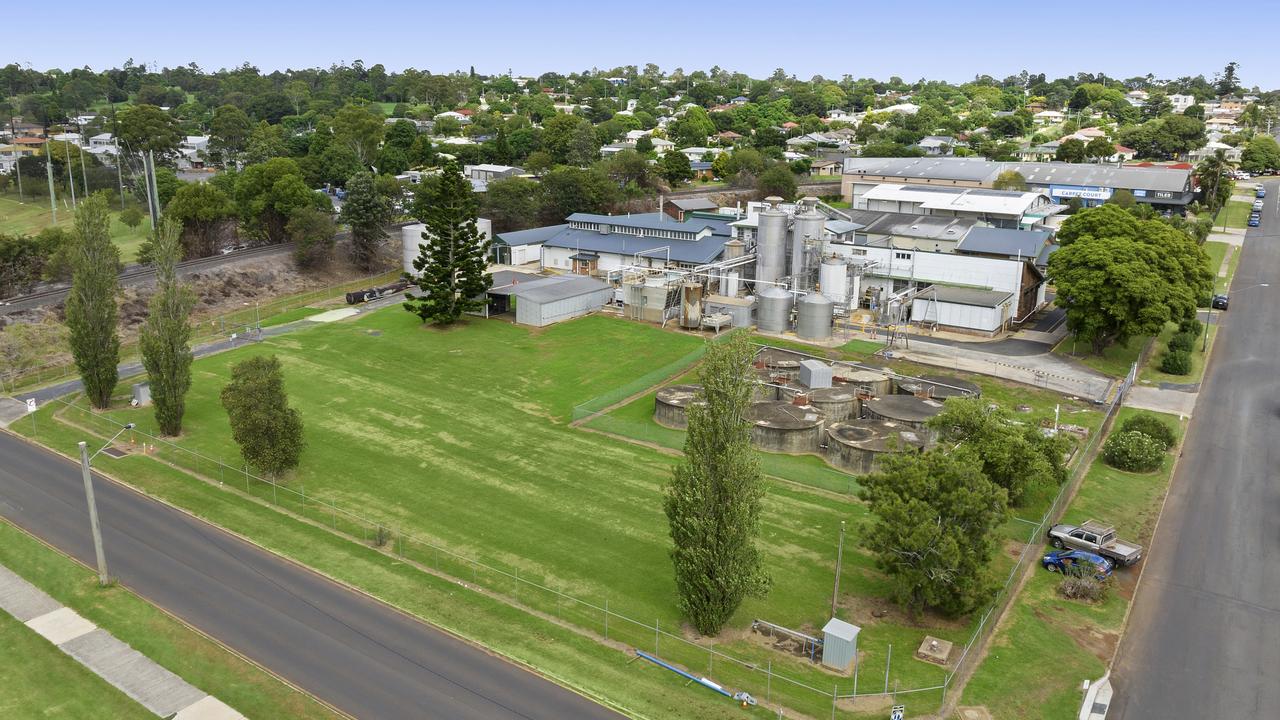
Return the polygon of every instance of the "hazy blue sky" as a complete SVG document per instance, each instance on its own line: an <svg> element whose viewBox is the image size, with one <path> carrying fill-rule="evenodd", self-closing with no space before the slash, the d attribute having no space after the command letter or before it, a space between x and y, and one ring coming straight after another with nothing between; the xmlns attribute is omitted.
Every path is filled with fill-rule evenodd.
<svg viewBox="0 0 1280 720"><path fill-rule="evenodd" d="M128 58L169 67L194 61L207 70L249 62L265 70L328 65L357 58L395 70L410 67L442 72L474 66L481 73L539 74L653 62L666 69L723 67L762 77L780 66L806 80L814 74L965 80L980 72L1001 78L1025 69L1055 77L1080 71L1103 72L1118 79L1152 72L1158 77L1211 74L1233 59L1241 63L1240 76L1245 86L1280 87L1280 63L1274 62L1274 39L1280 28L1280 11L1273 0L1233 5L1222 19L1211 3L1183 1L1048 4L1006 0L879 2L765 2L746 0L728 3L542 0L432 3L389 2L385 0L315 0L305 3L233 0L195 6L144 0L107 6L73 1L60 7L53 33L26 23L19 32L4 32L0 63L29 63L36 68L88 66L97 69L118 65Z"/></svg>

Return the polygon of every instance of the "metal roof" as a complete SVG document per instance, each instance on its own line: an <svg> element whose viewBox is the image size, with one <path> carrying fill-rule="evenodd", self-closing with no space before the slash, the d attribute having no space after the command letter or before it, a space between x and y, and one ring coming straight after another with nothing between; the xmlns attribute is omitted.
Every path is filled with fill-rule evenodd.
<svg viewBox="0 0 1280 720"><path fill-rule="evenodd" d="M667 201L682 210L688 211L701 210L715 210L719 207L716 203L704 198L674 198Z"/></svg>
<svg viewBox="0 0 1280 720"><path fill-rule="evenodd" d="M864 194L864 200L876 200L919 203L923 209L1022 216L1037 205L1051 205L1050 199L1042 193L956 187L949 187L903 184L879 184Z"/></svg>
<svg viewBox="0 0 1280 720"><path fill-rule="evenodd" d="M521 283L513 286L508 291L500 294L513 295L523 301L539 303L551 302L611 289L607 283L583 276L558 276Z"/></svg>
<svg viewBox="0 0 1280 720"><path fill-rule="evenodd" d="M970 218L859 210L845 210L852 222L863 225L860 231L868 235L888 235L924 239L959 241L979 222L975 219Z"/></svg>
<svg viewBox="0 0 1280 720"><path fill-rule="evenodd" d="M657 230L672 230L696 233L705 228L711 228L713 234L728 236L730 232L728 225L734 218L727 215L724 220L707 218L701 215L691 216L683 222L677 221L660 212L624 215L603 215L588 213L574 213L566 219L570 222L580 222L604 224L620 227Z"/></svg>
<svg viewBox="0 0 1280 720"><path fill-rule="evenodd" d="M571 228L562 226L562 230L544 242L544 246L572 249L577 251L615 254L627 256L643 252L652 257L667 258L667 251L651 252L668 247L671 261L700 264L710 262L722 254L724 245L730 238L726 235L709 235L697 240L678 240L662 238L638 237L634 235L621 233L601 233L597 231ZM677 226L681 223L669 222L667 226Z"/></svg>
<svg viewBox="0 0 1280 720"><path fill-rule="evenodd" d="M1051 236L1050 232L984 227L973 227L956 248L957 252L990 254L1033 259L1039 256Z"/></svg>
<svg viewBox="0 0 1280 720"><path fill-rule="evenodd" d="M1053 184L1183 192L1190 188L1190 171L1181 169L1124 167L1086 163L999 162L976 158L932 157L920 158L858 158L846 158L843 170L844 174L987 183L993 182L1000 171L1013 170L1023 175L1029 184L1046 185Z"/></svg>
<svg viewBox="0 0 1280 720"><path fill-rule="evenodd" d="M540 245L564 229L568 228L568 224L563 224L495 234L495 241L510 246Z"/></svg>
<svg viewBox="0 0 1280 720"><path fill-rule="evenodd" d="M999 291L957 287L935 284L915 297L919 300L928 300L934 297L939 302L989 308L999 307L1014 295L1007 291Z"/></svg>
<svg viewBox="0 0 1280 720"><path fill-rule="evenodd" d="M543 277L538 275L513 271L501 270L491 274L492 278L492 284L489 292L492 293L497 290L518 284L537 280Z"/></svg>
<svg viewBox="0 0 1280 720"><path fill-rule="evenodd" d="M836 618L831 618L826 624L823 629L824 635L829 635L848 642L853 642L856 638L860 631L859 627L844 621Z"/></svg>

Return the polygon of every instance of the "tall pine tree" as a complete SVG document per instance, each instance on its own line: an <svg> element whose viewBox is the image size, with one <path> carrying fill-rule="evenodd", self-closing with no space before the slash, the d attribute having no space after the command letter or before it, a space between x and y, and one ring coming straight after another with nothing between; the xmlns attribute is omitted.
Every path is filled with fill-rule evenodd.
<svg viewBox="0 0 1280 720"><path fill-rule="evenodd" d="M388 236L384 228L391 220L391 210L389 200L378 192L374 177L371 172L358 172L349 179L346 186L347 196L341 211L340 221L351 227L351 259L361 270L371 270L375 265L379 246L385 242Z"/></svg>
<svg viewBox="0 0 1280 720"><path fill-rule="evenodd" d="M119 254L110 237L108 205L104 196L93 195L82 203L76 212L71 254L73 271L72 286L65 305L66 321L70 331L71 350L88 398L94 407L106 408L118 379L119 341L117 330L117 305Z"/></svg>
<svg viewBox="0 0 1280 720"><path fill-rule="evenodd" d="M689 406L684 460L674 468L672 482L665 488L664 509L669 520L674 569L680 609L698 631L706 636L717 633L748 595L763 595L771 585L756 545L761 501L764 494L763 476L750 444L750 426L747 419L752 397L752 385L748 374L753 352L748 336L739 330L723 341L709 346L701 368L702 395L707 404Z"/></svg>
<svg viewBox="0 0 1280 720"><path fill-rule="evenodd" d="M408 295L404 307L426 321L448 324L457 320L463 312L483 309L486 301L484 294L492 285L492 277L486 270L486 259L491 241L477 229L477 208L471 183L462 175L457 162L450 162L445 167L430 197L420 204L419 218L426 224L422 238L428 241L412 264L418 275L415 283L422 292L418 295Z"/></svg>
<svg viewBox="0 0 1280 720"><path fill-rule="evenodd" d="M149 313L140 335L140 346L143 364L148 374L155 415L160 431L166 435L178 435L181 431L185 405L185 395L190 387L192 354L189 344L191 334L190 315L195 303L195 295L189 286L178 282L174 266L183 253L180 238L183 226L176 219L166 218L153 244L153 260L157 278L156 292L150 300Z"/></svg>

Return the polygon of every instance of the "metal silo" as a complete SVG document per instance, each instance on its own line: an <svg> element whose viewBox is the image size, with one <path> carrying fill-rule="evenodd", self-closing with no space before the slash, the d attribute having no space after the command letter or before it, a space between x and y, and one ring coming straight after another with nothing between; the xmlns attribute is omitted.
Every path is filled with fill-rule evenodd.
<svg viewBox="0 0 1280 720"><path fill-rule="evenodd" d="M787 214L775 207L781 199L777 197L766 198L769 207L759 213L758 218L756 257L756 279L765 283L775 283L781 278L784 272L786 246Z"/></svg>
<svg viewBox="0 0 1280 720"><path fill-rule="evenodd" d="M681 286L681 326L687 329L696 329L700 327L702 318L702 284L696 281L684 281Z"/></svg>
<svg viewBox="0 0 1280 720"><path fill-rule="evenodd" d="M802 297L797 303L797 322L796 333L799 338L807 340L827 340L831 338L832 334L833 315L834 305L830 299L818 292L811 292Z"/></svg>
<svg viewBox="0 0 1280 720"><path fill-rule="evenodd" d="M763 332L782 333L788 329L792 304L792 298L791 293L777 286L767 286L757 293L758 304L757 319L758 329Z"/></svg>
<svg viewBox="0 0 1280 720"><path fill-rule="evenodd" d="M794 286L804 290L803 283L808 282L806 270L805 255L806 242L818 244L814 251L820 254L822 237L826 217L816 210L817 199L813 197L806 197L801 200L801 205L793 223L790 259L790 276L799 284Z"/></svg>
<svg viewBox="0 0 1280 720"><path fill-rule="evenodd" d="M842 305L848 303L848 265L842 258L832 257L824 260L819 271L819 290L834 303Z"/></svg>

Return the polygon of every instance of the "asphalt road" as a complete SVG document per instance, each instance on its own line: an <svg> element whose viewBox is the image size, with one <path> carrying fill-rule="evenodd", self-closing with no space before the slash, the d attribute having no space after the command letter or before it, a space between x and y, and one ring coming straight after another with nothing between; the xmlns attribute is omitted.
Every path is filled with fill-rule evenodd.
<svg viewBox="0 0 1280 720"><path fill-rule="evenodd" d="M1262 226L1250 229L1232 288L1230 310L1222 314L1216 350L1196 406L1189 435L1144 570L1126 636L1122 640L1112 675L1116 693L1109 720L1165 720L1175 718L1280 718L1280 480L1273 474L1280 460L1280 312L1280 183L1270 182Z"/></svg>
<svg viewBox="0 0 1280 720"><path fill-rule="evenodd" d="M197 628L336 707L358 718L439 718L443 719L536 718L619 718L615 713L551 682L204 523L100 477L95 487L110 572L119 581ZM88 564L94 561L82 481L77 464L0 432L0 514Z"/></svg>

